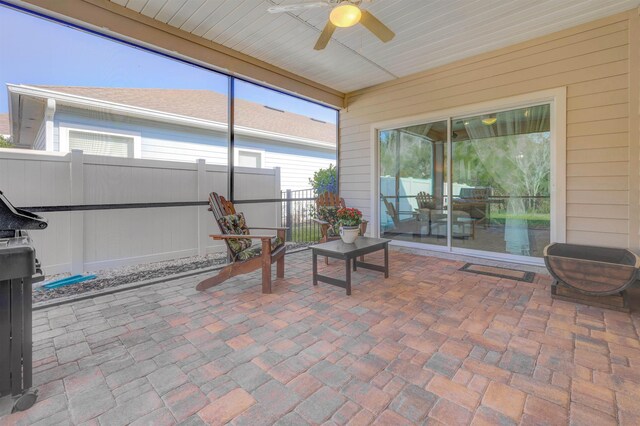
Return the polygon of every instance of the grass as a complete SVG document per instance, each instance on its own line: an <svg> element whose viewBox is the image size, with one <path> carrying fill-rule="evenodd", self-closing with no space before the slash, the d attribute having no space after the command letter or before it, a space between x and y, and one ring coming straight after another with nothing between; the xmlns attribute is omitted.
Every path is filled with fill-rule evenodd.
<svg viewBox="0 0 640 426"><path fill-rule="evenodd" d="M317 242L321 237L320 229L315 225L293 225L291 231L291 241L298 242Z"/></svg>
<svg viewBox="0 0 640 426"><path fill-rule="evenodd" d="M501 212L499 213L492 213L490 218L492 223L501 224L505 224L507 218L516 219L522 219L527 221L529 227L549 227L550 223L550 213L529 213L518 215L507 214L506 212Z"/></svg>

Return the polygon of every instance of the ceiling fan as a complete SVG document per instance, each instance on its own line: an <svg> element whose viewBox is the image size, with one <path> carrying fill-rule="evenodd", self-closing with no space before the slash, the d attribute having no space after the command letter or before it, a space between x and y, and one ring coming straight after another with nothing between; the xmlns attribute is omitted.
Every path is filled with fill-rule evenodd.
<svg viewBox="0 0 640 426"><path fill-rule="evenodd" d="M337 27L350 27L360 23L382 41L387 42L394 38L395 33L369 12L359 7L363 0L325 0L321 1L295 4L272 6L267 11L271 13L278 13L325 7L332 7L329 18L323 30L314 47L315 50L323 50L327 45ZM370 3L371 0L364 0Z"/></svg>

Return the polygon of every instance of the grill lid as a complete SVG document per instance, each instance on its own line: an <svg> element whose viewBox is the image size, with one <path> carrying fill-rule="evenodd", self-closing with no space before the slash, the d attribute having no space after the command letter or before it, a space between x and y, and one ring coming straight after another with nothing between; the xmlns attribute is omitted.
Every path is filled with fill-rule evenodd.
<svg viewBox="0 0 640 426"><path fill-rule="evenodd" d="M22 209L15 208L0 190L0 238L8 236L13 236L17 230L32 230L45 229L48 225L46 219L35 214Z"/></svg>

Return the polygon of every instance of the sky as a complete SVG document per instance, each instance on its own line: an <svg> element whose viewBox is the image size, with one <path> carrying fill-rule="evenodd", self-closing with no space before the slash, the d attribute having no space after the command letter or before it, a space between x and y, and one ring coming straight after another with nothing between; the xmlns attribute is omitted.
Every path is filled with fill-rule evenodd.
<svg viewBox="0 0 640 426"><path fill-rule="evenodd" d="M228 81L226 76L171 59L37 17L0 5L0 113L8 113L8 103L6 83L34 85L49 85L189 89L203 89L226 93ZM336 123L336 112L331 109L251 84L236 84L236 97L332 123Z"/></svg>

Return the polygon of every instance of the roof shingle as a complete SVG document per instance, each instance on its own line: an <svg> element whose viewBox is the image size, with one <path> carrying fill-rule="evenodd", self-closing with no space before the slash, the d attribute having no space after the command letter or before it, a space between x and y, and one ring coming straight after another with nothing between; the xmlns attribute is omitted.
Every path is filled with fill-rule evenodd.
<svg viewBox="0 0 640 426"><path fill-rule="evenodd" d="M10 126L9 117L8 113L0 113L0 135L9 135L11 132Z"/></svg>
<svg viewBox="0 0 640 426"><path fill-rule="evenodd" d="M207 90L140 88L116 88L38 85L34 87L57 92L147 109L194 118L223 123L227 123L227 95ZM287 111L283 112L257 103L241 99L236 99L234 105L236 113L235 118L236 125L244 127L334 144L336 143L336 128L335 124L318 121L306 116Z"/></svg>

